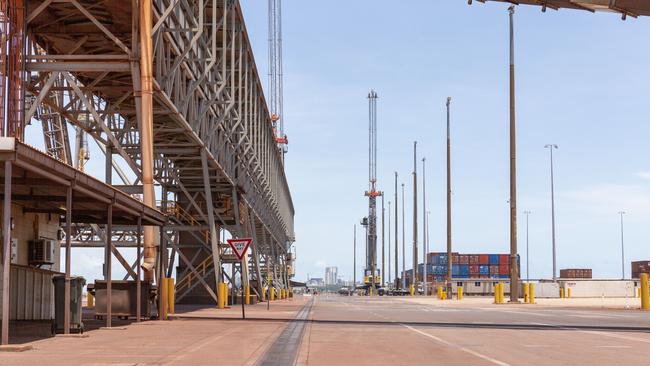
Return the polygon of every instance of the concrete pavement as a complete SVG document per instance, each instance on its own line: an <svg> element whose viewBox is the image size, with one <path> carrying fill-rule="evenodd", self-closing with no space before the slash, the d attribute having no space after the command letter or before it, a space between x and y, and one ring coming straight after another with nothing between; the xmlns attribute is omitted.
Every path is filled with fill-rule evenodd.
<svg viewBox="0 0 650 366"><path fill-rule="evenodd" d="M585 308L515 304L494 305L487 299L476 299L441 301L434 298L364 297L347 297L335 295L275 301L267 311L265 303L247 307L247 320L239 320L241 309L236 306L226 310L181 307L176 319L169 321L154 321L128 325L123 330L95 330L88 333L88 338L54 337L31 343L36 349L21 353L0 353L0 365L192 365L327 365L338 364L371 365L434 364L457 365L549 365L604 364L635 365L646 361L650 337L650 313L635 310L603 309L596 306Z"/></svg>

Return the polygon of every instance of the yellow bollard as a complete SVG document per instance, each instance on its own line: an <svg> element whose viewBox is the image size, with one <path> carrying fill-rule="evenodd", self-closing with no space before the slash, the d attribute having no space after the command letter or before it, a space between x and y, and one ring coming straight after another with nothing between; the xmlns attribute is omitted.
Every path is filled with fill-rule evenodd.
<svg viewBox="0 0 650 366"><path fill-rule="evenodd" d="M534 304L535 302L535 298L534 285L535 284L531 283L529 285L529 302L530 304Z"/></svg>
<svg viewBox="0 0 650 366"><path fill-rule="evenodd" d="M643 273L641 274L640 274L641 296L641 309L644 310L649 310L650 308L650 291L648 279L648 275L647 273Z"/></svg>
<svg viewBox="0 0 650 366"><path fill-rule="evenodd" d="M448 292L444 291L442 293L442 300L447 300L447 293Z"/></svg>
<svg viewBox="0 0 650 366"><path fill-rule="evenodd" d="M571 298L571 288L567 288L566 292L567 291L566 297L568 298Z"/></svg>
<svg viewBox="0 0 650 366"><path fill-rule="evenodd" d="M410 292L410 296L414 296L415 292L415 287L412 283L409 287L410 289L409 288Z"/></svg>
<svg viewBox="0 0 650 366"><path fill-rule="evenodd" d="M499 284L497 283L498 284L494 284L493 288L494 292L494 304L499 304Z"/></svg>
<svg viewBox="0 0 650 366"><path fill-rule="evenodd" d="M442 295L443 291L442 286L439 286L437 289L437 295L438 299L442 300Z"/></svg>
<svg viewBox="0 0 650 366"><path fill-rule="evenodd" d="M275 287L271 287L270 300L273 301L275 300L275 294L276 290Z"/></svg>
<svg viewBox="0 0 650 366"><path fill-rule="evenodd" d="M560 298L565 298L565 290L562 286L562 288L560 288Z"/></svg>
<svg viewBox="0 0 650 366"><path fill-rule="evenodd" d="M94 296L89 292L87 292L87 307L92 308L94 307Z"/></svg>
<svg viewBox="0 0 650 366"><path fill-rule="evenodd" d="M462 287L458 287L457 290L457 300L462 300L463 296L463 289Z"/></svg>
<svg viewBox="0 0 650 366"><path fill-rule="evenodd" d="M167 282L167 278L162 278L162 283L158 282L158 292L159 300L162 301L162 313L158 315L160 320L165 320L167 319L168 309L168 295Z"/></svg>
<svg viewBox="0 0 650 366"><path fill-rule="evenodd" d="M228 287L226 283L222 282L218 284L218 307L219 309L223 309L227 307L228 303Z"/></svg>
<svg viewBox="0 0 650 366"><path fill-rule="evenodd" d="M524 297L524 303L529 303L529 289L530 287L528 283L524 283L523 287Z"/></svg>
<svg viewBox="0 0 650 366"><path fill-rule="evenodd" d="M175 313L175 290L174 279L172 278L167 278L166 281L167 289L168 311L173 314Z"/></svg>
<svg viewBox="0 0 650 366"><path fill-rule="evenodd" d="M245 305L250 305L250 286L245 286Z"/></svg>

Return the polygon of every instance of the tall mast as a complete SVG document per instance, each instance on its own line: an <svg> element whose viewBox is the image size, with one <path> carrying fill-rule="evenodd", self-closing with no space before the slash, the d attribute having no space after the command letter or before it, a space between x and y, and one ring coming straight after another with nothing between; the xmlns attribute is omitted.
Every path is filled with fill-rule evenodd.
<svg viewBox="0 0 650 366"><path fill-rule="evenodd" d="M288 139L284 127L283 100L283 76L282 53L282 23L281 0L268 0L269 66L269 85L268 89L269 99L269 105L275 138L282 156L282 161L284 161L284 155L287 151Z"/></svg>
<svg viewBox="0 0 650 366"><path fill-rule="evenodd" d="M370 284L370 288L376 288L377 278L377 226L376 197L383 194L376 190L377 174L376 175L377 166L377 108L376 106L377 94L373 89L368 93L369 107L369 187L365 194L369 199L368 227L367 238L366 276L369 276Z"/></svg>

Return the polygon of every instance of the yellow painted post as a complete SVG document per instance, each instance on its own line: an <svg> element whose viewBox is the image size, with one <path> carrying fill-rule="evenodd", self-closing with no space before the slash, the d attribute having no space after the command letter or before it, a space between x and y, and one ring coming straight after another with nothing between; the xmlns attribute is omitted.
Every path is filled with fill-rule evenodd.
<svg viewBox="0 0 650 366"><path fill-rule="evenodd" d="M566 293L567 298L571 298L571 289L570 287L566 289L567 293L567 295Z"/></svg>
<svg viewBox="0 0 650 366"><path fill-rule="evenodd" d="M524 297L524 303L529 303L529 289L530 287L528 283L524 283L523 287Z"/></svg>
<svg viewBox="0 0 650 366"><path fill-rule="evenodd" d="M497 304L499 303L499 285L498 283L493 286L494 292L494 303Z"/></svg>
<svg viewBox="0 0 650 366"><path fill-rule="evenodd" d="M442 300L446 300L447 298L447 293L448 292L444 291L442 293Z"/></svg>
<svg viewBox="0 0 650 366"><path fill-rule="evenodd" d="M166 279L167 289L168 311L173 314L175 313L175 291L174 278L168 278Z"/></svg>
<svg viewBox="0 0 650 366"><path fill-rule="evenodd" d="M246 305L250 305L250 286L246 285L248 286L245 286L245 303Z"/></svg>
<svg viewBox="0 0 650 366"><path fill-rule="evenodd" d="M560 288L560 298L565 298L565 290L562 286L562 288Z"/></svg>
<svg viewBox="0 0 650 366"><path fill-rule="evenodd" d="M463 288L461 287L457 287L457 300L462 300L463 296Z"/></svg>
<svg viewBox="0 0 650 366"><path fill-rule="evenodd" d="M529 302L530 304L534 304L535 302L535 296L534 285L535 284L531 283L529 285Z"/></svg>
<svg viewBox="0 0 650 366"><path fill-rule="evenodd" d="M442 300L442 295L443 291L442 290L442 286L438 286L437 291L437 295L438 299Z"/></svg>
<svg viewBox="0 0 650 366"><path fill-rule="evenodd" d="M503 283L498 283L498 304L504 303L503 302Z"/></svg>
<svg viewBox="0 0 650 366"><path fill-rule="evenodd" d="M415 287L412 283L410 286L410 296L414 296L415 292Z"/></svg>
<svg viewBox="0 0 650 366"><path fill-rule="evenodd" d="M225 307L224 305L223 296L224 298L223 292L223 288L222 284L224 283L219 282L217 285L217 305L218 309L222 309Z"/></svg>
<svg viewBox="0 0 650 366"><path fill-rule="evenodd" d="M275 287L271 287L270 300L273 301L275 300L275 294L276 290Z"/></svg>
<svg viewBox="0 0 650 366"><path fill-rule="evenodd" d="M91 308L94 307L94 296L89 292L87 292L87 307Z"/></svg>
<svg viewBox="0 0 650 366"><path fill-rule="evenodd" d="M648 275L647 273L643 273L641 274L640 274L641 296L641 309L644 310L649 310L650 308L650 291L648 279Z"/></svg>

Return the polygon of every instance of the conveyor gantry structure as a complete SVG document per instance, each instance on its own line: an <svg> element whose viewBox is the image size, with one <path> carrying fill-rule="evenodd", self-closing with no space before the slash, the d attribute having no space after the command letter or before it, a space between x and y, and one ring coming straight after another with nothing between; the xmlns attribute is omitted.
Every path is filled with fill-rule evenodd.
<svg viewBox="0 0 650 366"><path fill-rule="evenodd" d="M155 197L158 208L169 215L169 222L155 239L171 250L171 258L162 260L163 272L171 273L175 255L178 259L178 282L193 282L177 298L215 300L214 281L232 280L232 274L222 273L222 259L229 256L221 237L224 229L233 237L251 236L253 240L251 258L243 277L260 296L266 275L270 271L272 284L285 287L289 281L286 265L294 238L294 209L284 169L239 2L234 0L104 0L10 0L6 11L22 18L27 34L10 39L24 43L22 55L9 55L24 62L24 69L15 85L22 93L21 107L7 118L8 131L23 141L26 125L35 120L43 122L47 153L69 163L72 155L66 129L61 124L70 124L86 133L106 150L106 181L139 198L146 193L147 168L151 171L156 189ZM97 228L88 227L77 232L73 242L75 246L98 246L103 240ZM126 229L114 235L118 246L135 246L135 233ZM147 137L146 120L153 119L152 135ZM146 164L148 149L154 152L151 167ZM152 95L152 107L148 110L146 94ZM147 56L151 61L151 78L147 74ZM210 271L197 271L198 266L210 266ZM120 176L113 179L113 170Z"/></svg>

